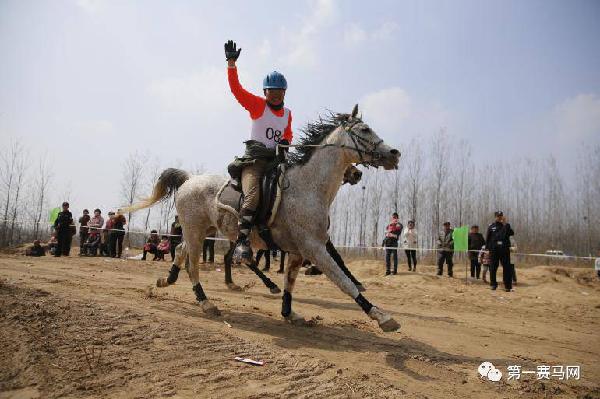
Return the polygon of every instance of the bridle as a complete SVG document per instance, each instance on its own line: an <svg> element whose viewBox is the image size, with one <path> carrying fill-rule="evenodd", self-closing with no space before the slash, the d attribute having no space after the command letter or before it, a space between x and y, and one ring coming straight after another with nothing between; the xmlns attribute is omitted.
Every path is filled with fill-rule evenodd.
<svg viewBox="0 0 600 399"><path fill-rule="evenodd" d="M359 118L356 120L342 123L341 127L345 130L350 137L353 143L353 146L349 146L342 144L309 144L287 145L277 144L276 152L278 153L280 147L284 148L301 147L335 147L343 149L348 149L358 153L361 161L357 163L367 167L370 165L374 167L373 162L380 160L382 157L382 154L376 150L383 141L383 138L375 142L362 137L353 130L354 126L361 122ZM371 160L365 160L365 155L370 156Z"/></svg>

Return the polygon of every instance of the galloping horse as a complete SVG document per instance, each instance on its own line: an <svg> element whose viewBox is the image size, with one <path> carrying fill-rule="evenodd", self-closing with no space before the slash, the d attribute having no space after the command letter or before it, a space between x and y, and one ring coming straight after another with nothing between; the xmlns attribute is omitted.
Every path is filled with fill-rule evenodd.
<svg viewBox="0 0 600 399"><path fill-rule="evenodd" d="M289 154L289 165L285 177L287 183L278 210L270 227L274 241L290 255L285 270L282 316L294 324L303 324L305 319L292 310L292 295L298 273L303 259L308 259L319 267L328 278L355 301L371 319L375 319L383 331L393 331L399 329L399 324L387 313L370 303L338 266L327 251L329 209L339 189L344 173L350 165L358 163L391 170L397 168L400 155L399 151L388 146L358 115L358 105L350 114L333 114L307 126L296 150ZM199 270L198 263L201 252L200 243L215 227L233 242L237 235L237 219L235 215L219 208L216 201L209 202L226 182L225 177L204 175L190 177L186 172L175 169L167 169L161 175L155 186L151 197L126 209L130 212L148 207L178 191L175 203L181 222L187 247L188 271L196 297L205 312L217 314L219 310L206 296L199 280ZM254 230L250 237L252 248L267 249L262 240ZM211 204L203 207L197 204Z"/></svg>

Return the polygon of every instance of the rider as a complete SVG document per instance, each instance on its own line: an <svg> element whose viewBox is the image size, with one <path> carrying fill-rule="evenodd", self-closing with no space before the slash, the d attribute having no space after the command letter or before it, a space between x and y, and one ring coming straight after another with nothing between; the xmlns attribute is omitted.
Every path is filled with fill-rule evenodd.
<svg viewBox="0 0 600 399"><path fill-rule="evenodd" d="M239 82L236 66L236 62L242 49L236 49L236 43L230 40L225 45L225 53L228 66L228 79L230 88L237 101L248 111L252 120L252 127L249 141L245 141L246 149L244 156L236 158L233 165L229 169L234 179L241 178L241 182L244 198L240 211L238 225L239 230L234 255L236 261L244 260L251 261L252 255L249 238L260 197L260 182L265 170L275 158L277 144L289 145L293 136L291 128L292 115L290 110L284 106L284 99L287 87L287 81L281 73L274 71L268 74L263 81L263 92L265 97L257 96L246 91ZM236 168L242 172L235 172Z"/></svg>

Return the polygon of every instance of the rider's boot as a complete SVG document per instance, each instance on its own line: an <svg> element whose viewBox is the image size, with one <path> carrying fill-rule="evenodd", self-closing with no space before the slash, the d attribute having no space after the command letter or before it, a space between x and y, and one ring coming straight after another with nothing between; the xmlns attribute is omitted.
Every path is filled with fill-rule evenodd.
<svg viewBox="0 0 600 399"><path fill-rule="evenodd" d="M242 209L240 212L240 217L238 223L239 232L235 248L233 254L233 261L236 263L240 263L243 261L248 263L252 261L252 250L250 244L249 238L253 223L255 212L250 210Z"/></svg>

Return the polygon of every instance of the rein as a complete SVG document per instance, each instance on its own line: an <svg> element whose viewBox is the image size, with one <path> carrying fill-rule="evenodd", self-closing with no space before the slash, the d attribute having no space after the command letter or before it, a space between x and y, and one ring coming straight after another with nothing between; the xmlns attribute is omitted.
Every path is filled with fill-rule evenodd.
<svg viewBox="0 0 600 399"><path fill-rule="evenodd" d="M369 163L381 159L381 154L375 150L384 141L381 138L377 143L364 138L359 135L352 130L355 124L359 123L358 121L346 126L342 125L349 135L353 142L354 147L341 144L303 144L293 145L291 144L287 145L277 144L276 152L278 155L279 148L310 147L318 148L327 147L335 147L343 149L347 149L355 151L359 154L361 162L358 163L368 167ZM373 158L369 161L366 161L362 155L369 155ZM367 149L367 145L371 146L371 149ZM359 148L359 143L362 148Z"/></svg>

